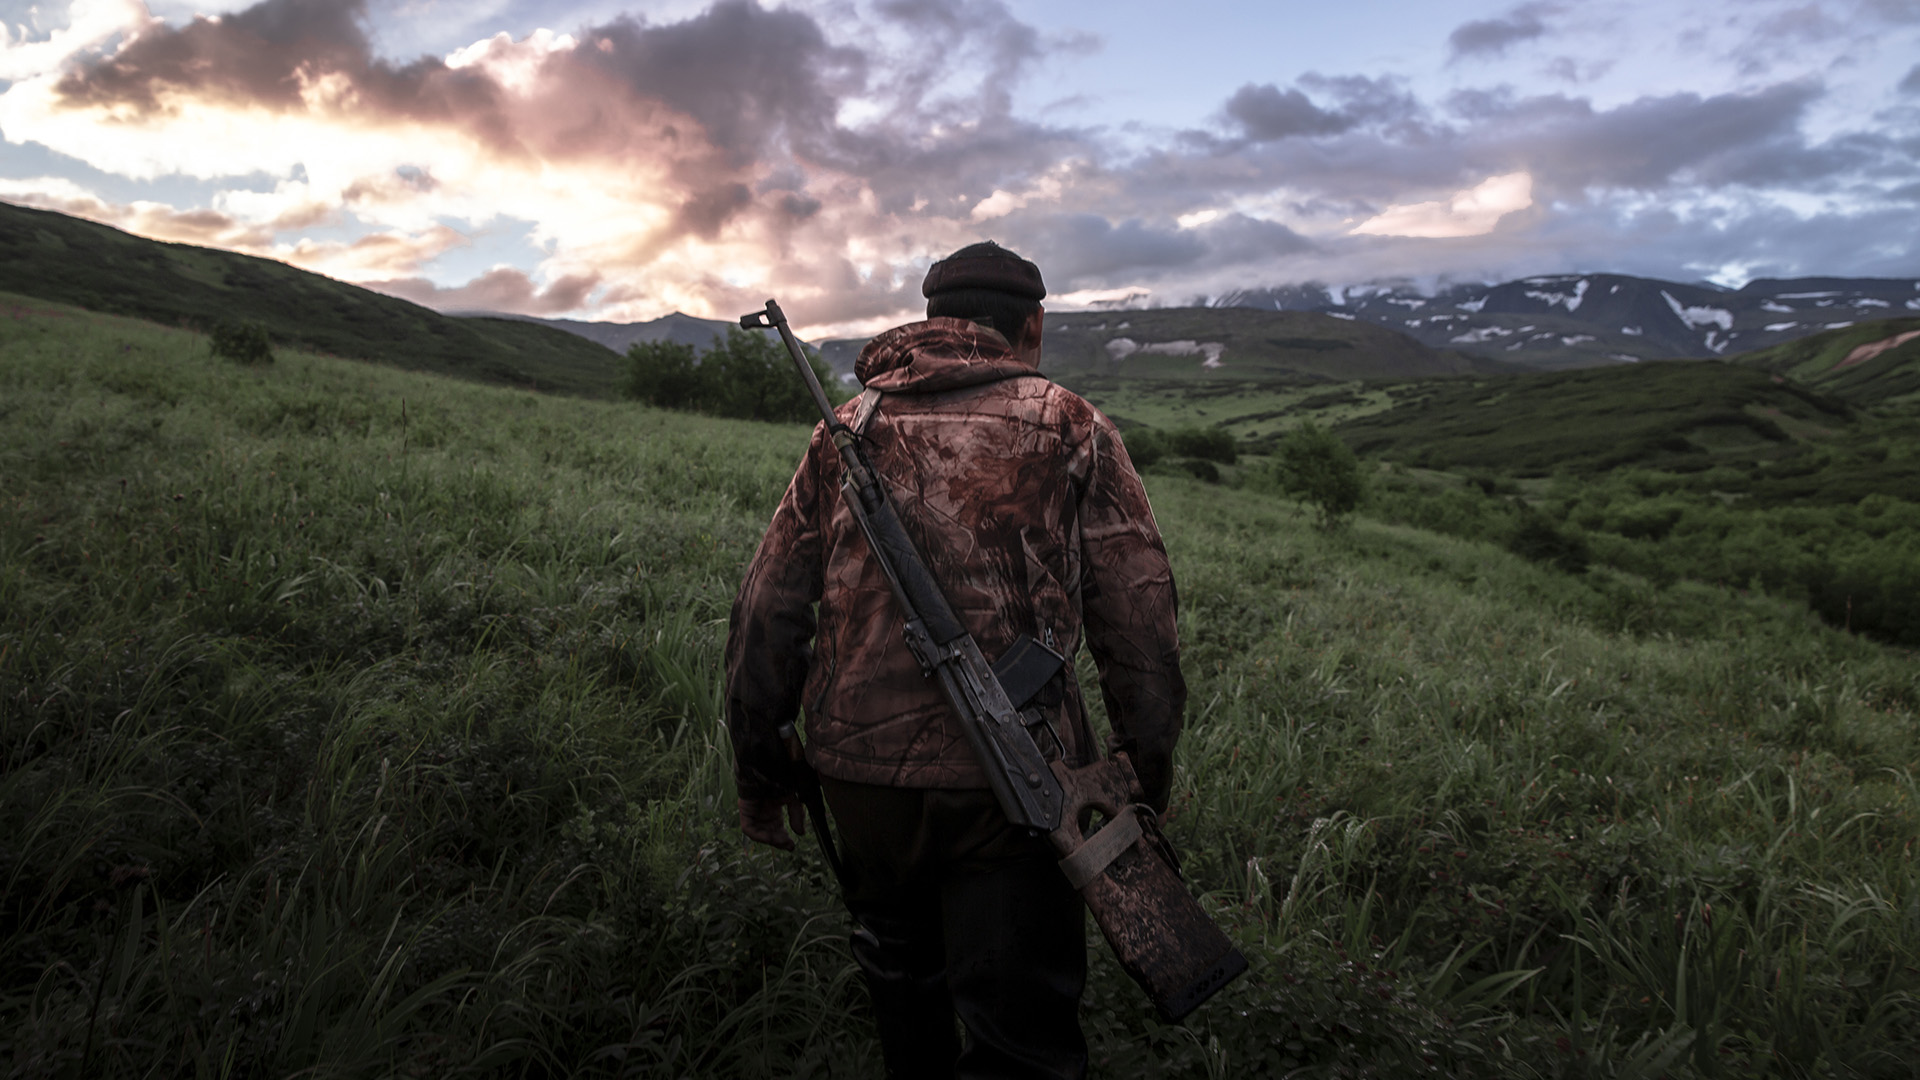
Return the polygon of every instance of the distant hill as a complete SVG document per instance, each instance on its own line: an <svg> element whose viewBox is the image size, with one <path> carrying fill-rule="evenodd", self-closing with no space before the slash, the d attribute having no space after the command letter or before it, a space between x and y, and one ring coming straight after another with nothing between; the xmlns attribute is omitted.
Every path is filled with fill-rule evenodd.
<svg viewBox="0 0 1920 1080"><path fill-rule="evenodd" d="M1390 388L1396 399L1394 407L1342 423L1334 430L1359 453L1423 467L1484 469L1518 476L1543 476L1558 471L1596 473L1627 466L1695 473L1722 464L1745 467L1791 455L1802 441L1838 441L1855 420L1855 410L1845 402L1753 368L1722 362L1671 362L1519 375L1498 379L1436 380Z"/></svg>
<svg viewBox="0 0 1920 1080"><path fill-rule="evenodd" d="M1400 332L1333 315L1212 308L1167 308L1112 312L1048 312L1041 369L1051 375L1087 375L1189 379L1342 381L1352 379L1404 378L1520 369L1453 351L1432 349ZM868 338L823 340L818 348L837 372L850 373Z"/></svg>
<svg viewBox="0 0 1920 1080"><path fill-rule="evenodd" d="M619 356L581 337L520 321L491 318L459 320L414 304L266 259L206 248L150 240L68 215L0 203L0 290L95 310L204 329L226 319L252 320L264 325L275 343L406 368L537 389L595 396L611 396L619 374Z"/></svg>
<svg viewBox="0 0 1920 1080"><path fill-rule="evenodd" d="M1861 406L1887 405L1902 402L1920 402L1920 317L1871 321L1821 333L1732 358L1733 362L1780 374Z"/></svg>
<svg viewBox="0 0 1920 1080"><path fill-rule="evenodd" d="M1186 308L1107 313L1048 314L1042 370L1058 373L1194 378L1345 380L1359 378L1403 378L1504 369L1503 365L1426 347L1402 333L1334 315L1210 308ZM649 322L621 324L506 316L576 333L622 352L635 341L673 340L704 349L715 337L723 337L729 323L675 313ZM839 374L850 377L860 352L871 338L845 338L818 342L822 357Z"/></svg>
<svg viewBox="0 0 1920 1080"><path fill-rule="evenodd" d="M1114 375L1284 379L1320 381L1420 377L1490 371L1500 365L1481 363L1461 353L1433 349L1400 332L1330 314L1199 307L1048 315L1041 369L1050 373L1083 372Z"/></svg>
<svg viewBox="0 0 1920 1080"><path fill-rule="evenodd" d="M1920 280L1834 278L1758 279L1737 290L1612 274L1571 274L1529 278L1495 285L1454 285L1430 295L1404 285L1378 284L1332 290L1313 284L1242 290L1216 298L1214 307L1309 311L1346 315L1403 332L1432 347L1457 349L1537 368L1561 368L1657 359L1713 357L1774 346L1803 337L1908 310L1920 311Z"/></svg>
<svg viewBox="0 0 1920 1080"><path fill-rule="evenodd" d="M693 346L698 350L706 350L716 339L724 340L728 329L737 324L722 320L702 319L677 312L649 321L623 323L556 319L497 312L451 312L455 317L510 320L537 324L579 336L622 354L634 343L664 341Z"/></svg>

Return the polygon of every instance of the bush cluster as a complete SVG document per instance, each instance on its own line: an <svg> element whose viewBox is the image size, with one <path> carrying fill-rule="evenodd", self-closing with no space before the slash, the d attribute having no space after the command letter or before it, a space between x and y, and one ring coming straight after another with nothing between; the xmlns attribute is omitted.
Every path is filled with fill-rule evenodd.
<svg viewBox="0 0 1920 1080"><path fill-rule="evenodd" d="M818 418L817 408L781 343L773 335L730 327L727 336L696 356L694 346L667 341L635 343L627 352L627 378L622 388L625 396L653 406L731 418L778 422L807 422ZM815 353L808 357L816 375L831 398L842 401L833 372Z"/></svg>
<svg viewBox="0 0 1920 1080"><path fill-rule="evenodd" d="M1356 457L1346 444L1328 430L1308 421L1294 428L1281 441L1276 451L1272 468L1272 481L1279 490L1314 510L1321 529L1338 527L1360 504L1365 494L1365 476Z"/></svg>
<svg viewBox="0 0 1920 1080"><path fill-rule="evenodd" d="M1123 440L1129 456L1137 468L1146 468L1164 459L1189 459L1195 461L1230 465L1236 463L1238 456L1234 435L1222 429L1192 427L1164 430L1140 426L1124 433ZM1218 478L1218 470L1211 470L1214 478Z"/></svg>
<svg viewBox="0 0 1920 1080"><path fill-rule="evenodd" d="M273 363L274 359L268 334L264 326L256 322L227 320L216 324L211 331L209 343L213 356L249 366Z"/></svg>
<svg viewBox="0 0 1920 1080"><path fill-rule="evenodd" d="M1677 476L1626 470L1604 479L1558 480L1544 497L1531 501L1516 495L1491 493L1481 483L1443 487L1408 477L1391 477L1377 486L1368 508L1382 518L1456 536L1493 541L1528 559L1576 573L1595 563L1637 574L1662 587L1687 579L1763 592L1805 603L1829 624L1903 646L1920 645L1920 503L1884 494L1871 494L1848 506L1757 506L1691 487Z"/></svg>

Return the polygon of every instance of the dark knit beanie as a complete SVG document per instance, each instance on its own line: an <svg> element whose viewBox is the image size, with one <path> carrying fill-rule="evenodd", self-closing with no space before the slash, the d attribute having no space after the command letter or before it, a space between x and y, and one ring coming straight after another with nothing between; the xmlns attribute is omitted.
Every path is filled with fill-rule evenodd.
<svg viewBox="0 0 1920 1080"><path fill-rule="evenodd" d="M1039 268L1033 263L991 241L968 245L932 264L923 282L922 291L924 297L931 298L940 293L966 289L979 289L1000 292L1037 302L1045 297L1046 291Z"/></svg>

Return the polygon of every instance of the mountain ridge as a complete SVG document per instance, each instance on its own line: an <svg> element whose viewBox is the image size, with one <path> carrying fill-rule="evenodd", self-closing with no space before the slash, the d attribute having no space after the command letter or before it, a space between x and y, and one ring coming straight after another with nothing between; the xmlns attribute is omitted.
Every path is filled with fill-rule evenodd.
<svg viewBox="0 0 1920 1080"><path fill-rule="evenodd" d="M1651 360L1719 357L1775 346L1815 333L1846 328L1860 321L1920 310L1920 278L1756 278L1735 291L1706 283L1683 283L1612 273L1538 275L1494 284L1454 284L1426 293L1404 283L1382 282L1336 288L1313 282L1237 290L1210 299L1211 307L1314 311L1357 318L1399 330L1430 346L1471 351L1543 370Z"/></svg>
<svg viewBox="0 0 1920 1080"><path fill-rule="evenodd" d="M513 319L458 319L406 301L271 260L217 249L156 241L73 216L0 202L0 291L168 324L204 329L231 319L258 322L275 343L394 366L540 390L604 397L612 395L619 376L619 355L583 338Z"/></svg>

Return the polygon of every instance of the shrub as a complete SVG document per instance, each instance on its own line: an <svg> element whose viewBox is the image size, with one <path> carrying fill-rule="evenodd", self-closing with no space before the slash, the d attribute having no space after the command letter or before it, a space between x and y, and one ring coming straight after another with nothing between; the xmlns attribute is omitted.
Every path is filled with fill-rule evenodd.
<svg viewBox="0 0 1920 1080"><path fill-rule="evenodd" d="M1591 553L1583 535L1575 528L1563 528L1531 509L1524 511L1508 542L1508 550L1531 561L1548 564L1567 573L1583 573L1591 563Z"/></svg>
<svg viewBox="0 0 1920 1080"><path fill-rule="evenodd" d="M1174 455L1223 464L1234 464L1237 460L1237 448L1233 435L1228 431L1217 428L1181 428L1167 432L1164 437L1168 451Z"/></svg>
<svg viewBox="0 0 1920 1080"><path fill-rule="evenodd" d="M1123 433L1123 442L1135 467L1143 469L1165 458L1174 457L1221 464L1235 464L1238 459L1237 445L1231 432L1216 428L1183 428L1167 430L1139 427Z"/></svg>
<svg viewBox="0 0 1920 1080"><path fill-rule="evenodd" d="M1167 451L1161 434L1153 428L1141 427L1122 434L1123 445L1136 469L1145 469L1160 460Z"/></svg>
<svg viewBox="0 0 1920 1080"><path fill-rule="evenodd" d="M700 393L700 377L694 348L690 345L667 341L635 342L627 352L627 377L622 389L625 396L662 408L692 409Z"/></svg>
<svg viewBox="0 0 1920 1080"><path fill-rule="evenodd" d="M802 422L817 419L817 410L808 390L792 369L792 362L781 343L771 335L729 327L726 340L717 342L696 358L693 346L666 341L635 343L628 351L628 369L623 391L626 396L658 407L699 412L730 418L782 422ZM809 361L830 398L841 400L832 371L814 353Z"/></svg>
<svg viewBox="0 0 1920 1080"><path fill-rule="evenodd" d="M1184 458L1178 463L1194 477L1208 483L1218 484L1221 479L1220 473L1217 466L1211 461L1199 458Z"/></svg>
<svg viewBox="0 0 1920 1080"><path fill-rule="evenodd" d="M263 325L251 321L222 321L213 327L210 337L210 349L214 356L247 365L270 364L274 359L268 334Z"/></svg>
<svg viewBox="0 0 1920 1080"><path fill-rule="evenodd" d="M1347 445L1329 431L1307 421L1289 432L1279 445L1273 470L1279 489L1316 511L1319 528L1328 529L1338 527L1359 505L1365 493L1365 480L1358 460Z"/></svg>

